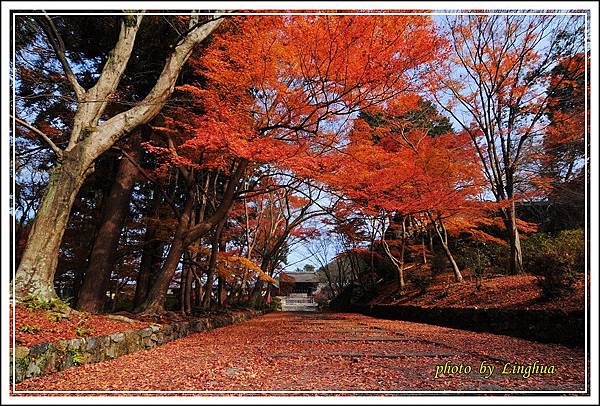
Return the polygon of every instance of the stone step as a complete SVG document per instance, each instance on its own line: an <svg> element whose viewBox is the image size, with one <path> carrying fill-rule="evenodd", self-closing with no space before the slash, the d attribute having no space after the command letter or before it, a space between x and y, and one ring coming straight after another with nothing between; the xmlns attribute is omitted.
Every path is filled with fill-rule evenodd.
<svg viewBox="0 0 600 406"><path fill-rule="evenodd" d="M283 304L282 307L282 311L307 311L312 312L317 311L318 307L318 304L314 303L313 304L307 305L295 305Z"/></svg>
<svg viewBox="0 0 600 406"><path fill-rule="evenodd" d="M282 305L293 306L317 306L319 305L315 302L298 303L282 302Z"/></svg>
<svg viewBox="0 0 600 406"><path fill-rule="evenodd" d="M300 293L290 293L289 292L288 297L308 297L308 293L304 292Z"/></svg>
<svg viewBox="0 0 600 406"><path fill-rule="evenodd" d="M287 305L317 305L317 303L313 301L289 301L285 300L287 301L283 301L280 303Z"/></svg>
<svg viewBox="0 0 600 406"><path fill-rule="evenodd" d="M285 299L281 301L287 303L314 303L314 300L312 299Z"/></svg>
<svg viewBox="0 0 600 406"><path fill-rule="evenodd" d="M282 308L282 311L287 312L317 312L318 310L317 308L311 307L306 307L308 308L301 307L289 308L285 307L287 308Z"/></svg>
<svg viewBox="0 0 600 406"><path fill-rule="evenodd" d="M282 304L282 307L318 307L318 305L316 304Z"/></svg>

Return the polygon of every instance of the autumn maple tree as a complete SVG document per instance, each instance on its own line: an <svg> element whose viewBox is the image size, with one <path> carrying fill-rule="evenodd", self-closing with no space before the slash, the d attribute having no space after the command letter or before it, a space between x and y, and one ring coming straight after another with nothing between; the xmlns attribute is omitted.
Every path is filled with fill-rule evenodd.
<svg viewBox="0 0 600 406"><path fill-rule="evenodd" d="M165 263L145 302L138 307L139 311L152 312L161 309L165 292L186 247L210 232L229 212L245 178L258 166L268 163L286 170L301 172L304 167L318 165L322 155L339 141L339 135L351 125L351 116L361 109L383 103L407 92L421 67L434 56L426 46L437 40L429 19L424 17L380 18L363 19L358 16L291 18L270 16L253 18L241 17L229 18L222 28L223 33L215 37L209 47L198 56L190 59L190 67L204 80L183 84L177 89L195 102L190 106L173 109L174 115L164 114L153 128L164 134L163 146L151 146L151 150L168 158L169 164L176 166L187 183L188 194ZM191 218L197 199L196 185L207 170L224 174L227 186L215 211L204 219ZM409 39L415 40L409 51L404 50Z"/></svg>
<svg viewBox="0 0 600 406"><path fill-rule="evenodd" d="M583 44L577 40L564 43L566 33L581 26L583 20L575 16L569 17L518 15L469 15L448 17L445 23L447 35L451 39L446 60L433 72L431 88L432 94L443 108L472 140L492 195L500 205L499 211L505 224L506 236L511 251L510 272L515 273L523 272L522 256L516 208L516 203L527 196L528 186L533 181L530 170L538 156L538 148L547 126L546 115L552 103L550 95L546 90L557 58L564 54L574 54Z"/></svg>

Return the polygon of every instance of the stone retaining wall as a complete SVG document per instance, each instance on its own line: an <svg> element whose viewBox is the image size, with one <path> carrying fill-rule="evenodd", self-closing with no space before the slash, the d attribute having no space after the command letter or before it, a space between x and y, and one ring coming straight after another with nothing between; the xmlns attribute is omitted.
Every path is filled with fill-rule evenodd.
<svg viewBox="0 0 600 406"><path fill-rule="evenodd" d="M144 329L118 332L107 336L93 337L86 337L41 344L29 347L17 346L14 352L15 372L15 381L20 382L25 379L48 374L79 365L113 359L126 354L155 347L196 332L200 332L241 322L265 313L257 310L252 310L233 314L218 316L214 318L202 318L191 321L181 322L165 325L153 324ZM10 368L11 382L13 371L12 365L13 359L11 350L11 364Z"/></svg>
<svg viewBox="0 0 600 406"><path fill-rule="evenodd" d="M584 346L585 319L583 311L543 310L488 308L458 308L426 307L403 305L365 305L355 304L343 310L361 313L369 316L397 320L401 320L431 324L474 331L486 332L512 336L547 343L556 343L571 347L580 348Z"/></svg>

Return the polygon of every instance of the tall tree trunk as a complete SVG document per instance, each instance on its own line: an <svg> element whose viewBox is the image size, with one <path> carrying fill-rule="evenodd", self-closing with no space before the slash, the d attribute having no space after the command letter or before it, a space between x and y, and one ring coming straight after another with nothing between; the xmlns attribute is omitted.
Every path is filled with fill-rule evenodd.
<svg viewBox="0 0 600 406"><path fill-rule="evenodd" d="M218 277L218 289L217 300L219 305L222 306L224 305L225 297L225 282L222 277Z"/></svg>
<svg viewBox="0 0 600 406"><path fill-rule="evenodd" d="M158 226L156 221L152 221L147 224L144 239L144 246L142 250L142 256L140 262L140 269L137 277L135 294L134 299L134 307L141 305L146 298L156 272L161 268L165 243L156 239L158 231ZM157 186L152 193L154 193L150 207L146 215L148 217L157 217L162 201L162 199Z"/></svg>
<svg viewBox="0 0 600 406"><path fill-rule="evenodd" d="M427 264L427 259L425 241L425 234L423 230L421 233L421 244L422 252L423 264Z"/></svg>
<svg viewBox="0 0 600 406"><path fill-rule="evenodd" d="M116 254L125 218L129 212L129 202L138 173L136 166L129 159L122 157L118 171L104 209L103 222L99 230L91 252L90 261L78 298L77 306L79 310L95 313L102 312L106 296L106 292L114 266ZM137 150L134 154L134 159L140 154Z"/></svg>
<svg viewBox="0 0 600 406"><path fill-rule="evenodd" d="M433 238L433 232L430 230L427 231L428 239L428 244L430 253L433 255L434 251Z"/></svg>
<svg viewBox="0 0 600 406"><path fill-rule="evenodd" d="M193 286L194 277L192 272L189 268L188 273L186 280L186 294L184 297L184 310L186 314L191 314L192 312L192 300Z"/></svg>
<svg viewBox="0 0 600 406"><path fill-rule="evenodd" d="M157 271L161 268L165 243L161 241L152 241L147 243L143 250L140 265L140 269L137 276L134 300L134 306L139 306L146 298L156 276ZM156 230L151 230L152 238L154 238ZM148 229L146 234L148 237Z"/></svg>
<svg viewBox="0 0 600 406"><path fill-rule="evenodd" d="M337 296L337 292L333 285L331 277L329 268L327 263L323 268L323 271L326 277L329 288L331 292L331 294L328 299L331 299Z"/></svg>
<svg viewBox="0 0 600 406"><path fill-rule="evenodd" d="M70 212L77 194L88 174L89 169L92 163L80 157L81 150L77 149L64 154L62 162L53 169L38 211L29 234L28 240L13 282L17 298L23 298L29 295L33 295L43 299L57 298L53 285L58 261L58 255L63 235L65 231Z"/></svg>
<svg viewBox="0 0 600 406"><path fill-rule="evenodd" d="M155 313L161 313L164 309L164 298L170 282L174 276L182 254L187 247L193 242L198 240L208 233L222 221L226 218L234 202L235 192L238 188L240 180L244 173L248 163L248 160L241 160L228 183L221 203L209 219L193 225L191 223L196 197L194 193L190 192L187 199L176 230L174 238L165 261L145 301L134 309L135 312L148 314Z"/></svg>
<svg viewBox="0 0 600 406"><path fill-rule="evenodd" d="M463 278L458 266L446 242L442 242L442 246L447 257L447 258L451 264L456 282L462 282Z"/></svg>
<svg viewBox="0 0 600 406"><path fill-rule="evenodd" d="M249 301L250 306L255 307L257 307L260 302L262 292L264 285L263 281L259 279L257 279L250 296Z"/></svg>
<svg viewBox="0 0 600 406"><path fill-rule="evenodd" d="M181 309L182 313L187 314L192 314L192 285L194 278L193 273L191 269L192 264L184 265L181 279L180 296Z"/></svg>
<svg viewBox="0 0 600 406"><path fill-rule="evenodd" d="M148 293L146 299L138 306L133 311L137 313L144 313L149 314L160 313L164 311L164 306L165 296L170 283L177 268L185 248L182 236L174 239L171 245L166 259L162 269Z"/></svg>
<svg viewBox="0 0 600 406"><path fill-rule="evenodd" d="M195 285L194 304L196 306L200 306L203 293L202 285L201 284L199 280L196 280Z"/></svg>
<svg viewBox="0 0 600 406"><path fill-rule="evenodd" d="M180 281L179 299L180 311L181 312L185 314L185 295L186 283L187 275L189 274L189 270L188 265L184 263L182 269ZM184 258L185 256L187 254L184 254Z"/></svg>
<svg viewBox="0 0 600 406"><path fill-rule="evenodd" d="M257 278L256 282L250 295L249 302L250 306L256 307L259 305L263 288L264 286L264 282L258 278ZM265 274L269 274L269 271L272 265L272 260L268 256L263 258L261 264L261 268Z"/></svg>
<svg viewBox="0 0 600 406"><path fill-rule="evenodd" d="M185 236L189 227L193 212L195 197L195 193L190 193L187 198L172 241L169 250L167 257L162 267L143 302L134 308L134 312L139 313L161 313L164 309L164 302L166 293L170 283L174 276L181 258L186 247L185 242Z"/></svg>

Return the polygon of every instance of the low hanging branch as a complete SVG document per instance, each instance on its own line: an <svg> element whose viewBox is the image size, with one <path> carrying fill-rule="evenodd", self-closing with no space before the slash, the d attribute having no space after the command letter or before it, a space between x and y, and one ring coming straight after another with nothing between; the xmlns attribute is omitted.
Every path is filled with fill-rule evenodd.
<svg viewBox="0 0 600 406"><path fill-rule="evenodd" d="M21 119L11 115L10 117L14 119L16 123L26 128L34 133L40 137L52 150L57 156L59 160L63 158L63 152L45 133Z"/></svg>

